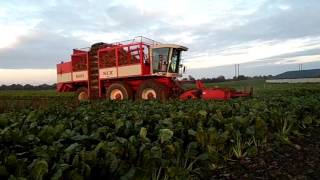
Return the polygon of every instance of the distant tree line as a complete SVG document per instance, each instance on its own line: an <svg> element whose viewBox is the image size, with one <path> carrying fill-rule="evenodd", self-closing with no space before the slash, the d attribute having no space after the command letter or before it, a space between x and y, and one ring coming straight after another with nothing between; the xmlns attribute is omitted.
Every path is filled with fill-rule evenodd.
<svg viewBox="0 0 320 180"><path fill-rule="evenodd" d="M19 84L12 84L10 85L2 85L0 86L0 90L52 90L56 88L56 84L48 85L49 84L33 85L27 84L23 85Z"/></svg>
<svg viewBox="0 0 320 180"><path fill-rule="evenodd" d="M204 82L205 83L215 83L219 82L232 81L247 80L252 79L252 80L257 79L257 80L259 79L264 80L269 79L273 77L272 75L262 76L254 76L252 77L248 76L240 75L236 77L230 78L229 79L224 77L223 75L219 75L221 76L210 78L201 78L200 80ZM189 75L189 77L187 78L182 79L184 80L195 80L197 79Z"/></svg>
<svg viewBox="0 0 320 180"><path fill-rule="evenodd" d="M234 77L231 79L229 80L246 80L255 79L259 79L264 80L274 78L272 77L274 76L270 75L265 76L267 75L260 76L262 75L258 76L254 76L250 77L250 76L239 75L238 77Z"/></svg>
<svg viewBox="0 0 320 180"><path fill-rule="evenodd" d="M12 84L10 85L2 85L0 86L0 90L51 90L56 89L56 84L48 85L49 84L33 85L27 84L23 85L19 84ZM272 75L264 76L255 76L251 77L242 75L237 76L239 77L235 77L228 79L223 76L224 75L219 75L221 76L210 78L203 78L199 79L201 80L205 83L215 83L219 82L240 80L259 79L269 79L273 77ZM183 80L195 80L197 79L189 75L189 77L187 78L183 78Z"/></svg>

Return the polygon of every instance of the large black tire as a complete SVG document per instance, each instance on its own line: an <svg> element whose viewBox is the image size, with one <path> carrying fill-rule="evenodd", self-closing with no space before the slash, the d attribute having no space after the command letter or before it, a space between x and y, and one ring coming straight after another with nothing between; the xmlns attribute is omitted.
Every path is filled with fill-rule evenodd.
<svg viewBox="0 0 320 180"><path fill-rule="evenodd" d="M76 92L77 98L79 101L85 101L89 100L89 98L88 89L84 87L79 87L81 88L78 88Z"/></svg>
<svg viewBox="0 0 320 180"><path fill-rule="evenodd" d="M108 100L132 100L133 98L133 93L132 89L128 84L120 82L119 82L111 84L107 89L106 94L107 101Z"/></svg>
<svg viewBox="0 0 320 180"><path fill-rule="evenodd" d="M148 80L144 82L143 82L138 89L136 95L136 99L139 100L150 100L154 99L156 100L165 101L168 99L169 95L167 88L165 88L165 86L153 80Z"/></svg>

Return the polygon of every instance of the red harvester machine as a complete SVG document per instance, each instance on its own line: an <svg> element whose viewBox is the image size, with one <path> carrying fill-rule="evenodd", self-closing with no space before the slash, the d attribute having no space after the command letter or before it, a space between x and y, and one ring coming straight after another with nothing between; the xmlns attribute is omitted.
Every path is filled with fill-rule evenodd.
<svg viewBox="0 0 320 180"><path fill-rule="evenodd" d="M183 67L181 63L181 57L182 51L187 51L187 47L173 44L163 44L144 37L137 37L132 40L114 43L110 44L106 43L97 43L86 49L74 49L69 62L63 62L57 65L57 92L77 92L78 100L95 99L100 99L105 98L110 100L141 99L145 100L152 99L165 100L169 98L179 98L183 100L190 99L218 99L227 100L231 98L250 96L252 95L252 89L248 92L239 92L233 89L227 88L205 88L201 81L196 81L196 89L186 90L182 88L183 81L179 81L177 78L182 76Z"/></svg>

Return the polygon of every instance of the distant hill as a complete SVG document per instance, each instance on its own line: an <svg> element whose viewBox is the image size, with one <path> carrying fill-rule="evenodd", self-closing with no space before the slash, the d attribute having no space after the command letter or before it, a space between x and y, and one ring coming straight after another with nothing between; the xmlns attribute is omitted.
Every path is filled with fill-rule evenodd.
<svg viewBox="0 0 320 180"><path fill-rule="evenodd" d="M3 90L52 90L56 89L56 84L48 85L49 84L33 85L27 84L23 85L19 84L13 84L11 85L0 85L0 91Z"/></svg>
<svg viewBox="0 0 320 180"><path fill-rule="evenodd" d="M320 78L320 69L311 69L309 70L293 71L288 71L273 77L272 79L290 79L307 78Z"/></svg>

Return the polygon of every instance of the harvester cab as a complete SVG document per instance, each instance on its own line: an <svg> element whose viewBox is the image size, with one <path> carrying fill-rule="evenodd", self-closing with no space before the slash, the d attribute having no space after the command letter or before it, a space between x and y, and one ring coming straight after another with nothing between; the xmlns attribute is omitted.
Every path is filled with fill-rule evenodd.
<svg viewBox="0 0 320 180"><path fill-rule="evenodd" d="M170 77L180 77L182 76L182 72L181 70L182 66L181 57L182 51L187 51L188 49L189 48L183 46L171 44L163 44L159 45L156 45L152 47L151 48L150 54L152 65L152 74Z"/></svg>

